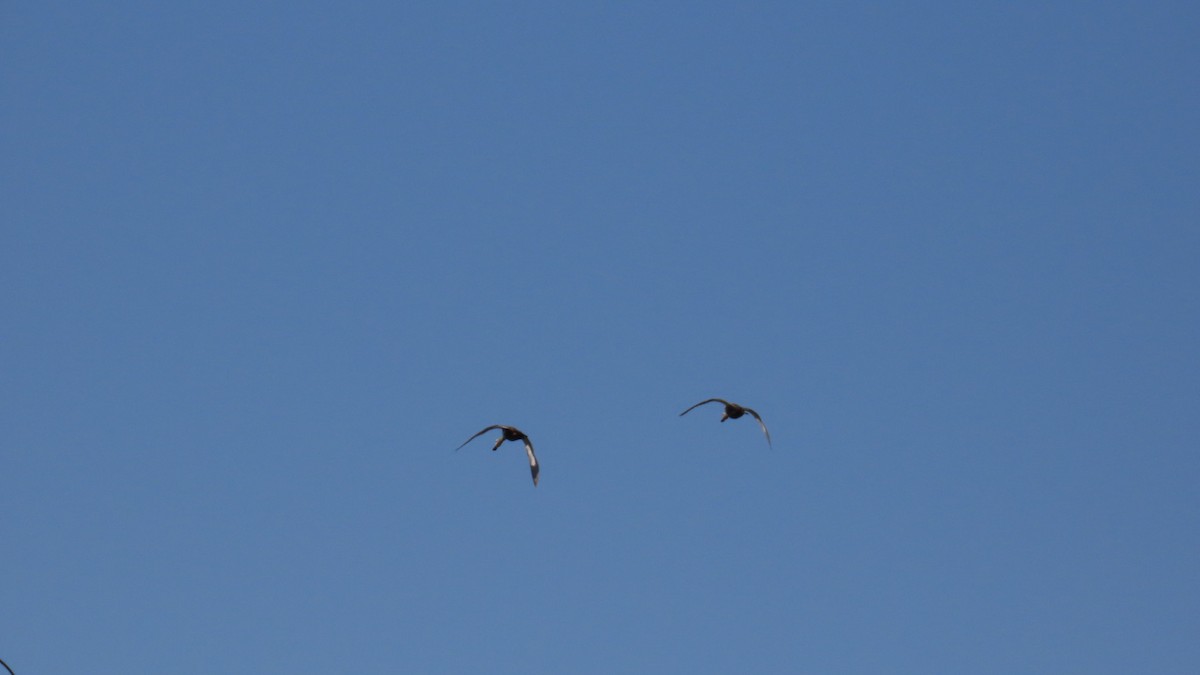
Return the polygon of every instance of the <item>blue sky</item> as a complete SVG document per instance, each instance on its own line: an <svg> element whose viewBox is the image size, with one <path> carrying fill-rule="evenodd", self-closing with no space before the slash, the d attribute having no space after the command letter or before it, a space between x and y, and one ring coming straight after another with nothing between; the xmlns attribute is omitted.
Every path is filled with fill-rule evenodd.
<svg viewBox="0 0 1200 675"><path fill-rule="evenodd" d="M729 673L1194 673L1200 665L1200 356L1200 12L1194 3L659 3L7 2L0 11L0 465L0 656L19 673ZM529 433L543 466L535 489L518 444L458 443L497 422ZM679 411L714 395L755 407L772 430L773 450L750 418L719 424L719 407Z"/></svg>

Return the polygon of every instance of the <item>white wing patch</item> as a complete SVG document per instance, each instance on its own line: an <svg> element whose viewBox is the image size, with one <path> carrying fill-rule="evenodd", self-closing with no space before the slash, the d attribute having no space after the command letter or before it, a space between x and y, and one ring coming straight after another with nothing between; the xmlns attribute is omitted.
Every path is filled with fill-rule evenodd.
<svg viewBox="0 0 1200 675"><path fill-rule="evenodd" d="M538 481L540 468L533 449L531 442L526 438L524 443L531 470L533 481L536 487Z"/></svg>

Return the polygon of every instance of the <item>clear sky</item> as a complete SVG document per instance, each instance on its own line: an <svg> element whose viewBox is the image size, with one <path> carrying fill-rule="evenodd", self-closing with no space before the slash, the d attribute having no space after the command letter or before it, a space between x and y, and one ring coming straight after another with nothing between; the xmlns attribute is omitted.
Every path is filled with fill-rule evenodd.
<svg viewBox="0 0 1200 675"><path fill-rule="evenodd" d="M13 2L0 10L0 655L19 675L167 673L1200 673L1200 6L1193 2L642 3L162 2ZM536 489L518 443L490 453L491 433L454 452L473 432L499 422L528 432L543 464ZM710 396L755 407L773 432L772 450L751 418L720 423L718 405L678 413Z"/></svg>

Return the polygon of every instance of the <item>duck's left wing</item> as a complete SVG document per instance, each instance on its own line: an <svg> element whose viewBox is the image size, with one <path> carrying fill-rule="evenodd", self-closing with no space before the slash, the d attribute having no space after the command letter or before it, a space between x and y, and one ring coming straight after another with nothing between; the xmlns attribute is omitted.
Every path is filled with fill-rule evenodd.
<svg viewBox="0 0 1200 675"><path fill-rule="evenodd" d="M773 447L771 442L771 438L768 430L760 415L755 411L745 407L744 410L755 418L760 425L768 442L769 447Z"/></svg>
<svg viewBox="0 0 1200 675"><path fill-rule="evenodd" d="M539 471L540 470L538 461L535 455L532 444L527 436L523 440L530 466L533 482L536 488L538 483Z"/></svg>

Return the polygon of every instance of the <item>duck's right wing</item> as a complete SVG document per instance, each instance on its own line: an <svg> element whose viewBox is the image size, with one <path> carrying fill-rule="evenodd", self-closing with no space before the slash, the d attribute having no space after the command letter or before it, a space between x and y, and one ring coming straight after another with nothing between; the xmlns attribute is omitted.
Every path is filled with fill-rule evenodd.
<svg viewBox="0 0 1200 675"><path fill-rule="evenodd" d="M494 429L498 429L503 428L502 425L491 425L478 432L469 438L462 444L455 449L456 451L460 449L473 440L483 434Z"/></svg>
<svg viewBox="0 0 1200 675"><path fill-rule="evenodd" d="M722 399L718 398L711 398L696 404L690 407L686 410L679 414L682 416L689 412L693 409L702 405L713 402L719 402L725 405L728 405L728 402Z"/></svg>

